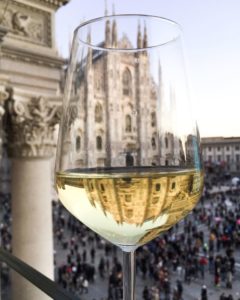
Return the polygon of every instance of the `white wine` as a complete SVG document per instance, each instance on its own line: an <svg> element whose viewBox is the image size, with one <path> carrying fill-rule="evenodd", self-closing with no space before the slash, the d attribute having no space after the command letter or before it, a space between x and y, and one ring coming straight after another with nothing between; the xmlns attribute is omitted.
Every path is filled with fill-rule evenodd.
<svg viewBox="0 0 240 300"><path fill-rule="evenodd" d="M120 246L134 246L144 244L170 228L192 210L198 201L202 191L203 185L203 172L195 169L183 170L184 169L163 168L152 173L156 169L144 168L118 168L114 169L93 170L84 172L79 169L69 170L65 172L60 172L56 174L56 184L59 197L64 206L78 219L90 228L113 243Z"/></svg>

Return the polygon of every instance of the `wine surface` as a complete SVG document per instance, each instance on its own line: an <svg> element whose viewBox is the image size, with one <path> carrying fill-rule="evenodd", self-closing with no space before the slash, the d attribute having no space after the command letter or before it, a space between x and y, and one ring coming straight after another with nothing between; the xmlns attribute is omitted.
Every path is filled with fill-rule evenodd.
<svg viewBox="0 0 240 300"><path fill-rule="evenodd" d="M59 197L61 202L70 212L73 215L87 226L99 234L113 243L120 246L131 246L144 244L170 228L189 213L197 203L202 192L203 184L203 172L193 169L179 169L163 168L153 172L151 168L118 168L114 169L96 170L85 172L79 169L68 170L65 172L60 172L56 174L56 184Z"/></svg>

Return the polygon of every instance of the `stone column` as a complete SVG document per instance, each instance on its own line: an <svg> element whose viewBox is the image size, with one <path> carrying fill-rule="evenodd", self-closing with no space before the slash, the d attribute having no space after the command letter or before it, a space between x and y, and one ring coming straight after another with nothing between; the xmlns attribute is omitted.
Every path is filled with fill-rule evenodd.
<svg viewBox="0 0 240 300"><path fill-rule="evenodd" d="M31 99L25 102L21 100L14 100L10 91L10 96L6 103L6 116L5 125L7 129L8 147L9 154L12 162L11 172L12 210L12 231L13 237L12 244L13 254L32 266L50 278L53 278L53 244L52 221L51 192L51 156L53 155L54 143L53 135L54 131L54 126L57 122L59 117L59 109L48 104L44 98L40 97ZM50 298L16 273L12 275L12 300L45 300Z"/></svg>
<svg viewBox="0 0 240 300"><path fill-rule="evenodd" d="M2 126L2 117L4 113L3 104L6 99L7 99L8 95L8 94L5 90L5 86L8 80L9 79L5 76L1 74L1 58L2 54L1 49L4 36L7 34L7 29L1 26L1 23L0 26L0 152L2 155L2 141L3 137ZM1 156L0 158L1 160Z"/></svg>
<svg viewBox="0 0 240 300"><path fill-rule="evenodd" d="M4 90L2 86L1 85L1 77L0 80L0 162L2 158L2 142L3 138L2 125L2 117L4 113L4 110L2 105L4 100L6 99L8 95L7 94ZM2 299L1 296L1 272L0 275L0 300ZM0 246L2 246L2 238L0 235ZM0 271L1 269L1 261L0 263ZM1 166L1 162L0 164Z"/></svg>
<svg viewBox="0 0 240 300"><path fill-rule="evenodd" d="M0 74L0 162L2 158L2 143L3 139L2 124L2 117L4 113L4 110L2 106L4 101L7 97L8 96L5 90L4 84L2 82L2 75ZM0 23L0 71L1 73L1 46L3 39L7 32L7 30L2 27ZM1 273L0 276L0 300L2 299L1 294ZM0 238L0 247L2 244L1 235ZM1 168L1 162L0 164L0 170ZM1 262L0 264L0 269L1 267Z"/></svg>

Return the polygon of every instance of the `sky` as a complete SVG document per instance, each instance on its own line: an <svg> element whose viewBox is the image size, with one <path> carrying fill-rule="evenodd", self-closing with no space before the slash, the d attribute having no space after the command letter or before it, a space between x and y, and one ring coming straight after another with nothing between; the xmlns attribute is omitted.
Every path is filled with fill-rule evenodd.
<svg viewBox="0 0 240 300"><path fill-rule="evenodd" d="M135 13L152 14L171 19L180 24L183 30L183 36L187 61L187 68L188 78L191 89L191 99L200 131L201 137L222 136L228 137L233 136L240 136L240 0L121 0L107 0L108 12L112 13L112 4L114 3L116 13ZM105 0L71 0L70 3L59 9L56 15L56 42L60 56L68 57L69 46L72 36L73 30L83 21L104 15L105 5Z"/></svg>

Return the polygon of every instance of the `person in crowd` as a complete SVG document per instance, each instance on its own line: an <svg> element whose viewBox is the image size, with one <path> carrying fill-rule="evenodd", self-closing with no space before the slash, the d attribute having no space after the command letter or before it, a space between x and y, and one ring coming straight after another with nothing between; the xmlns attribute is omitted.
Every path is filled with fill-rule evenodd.
<svg viewBox="0 0 240 300"><path fill-rule="evenodd" d="M194 282L200 284L209 279L209 284L225 289L231 293L235 283L236 269L235 253L240 250L240 200L239 191L231 190L223 192L212 193L213 188L217 183L225 184L221 174L214 172L206 175L204 192L198 205L193 209L192 213L176 226L167 232L137 250L136 255L137 276L144 282L142 291L142 299L147 300L158 299L168 299L177 300L186 299L184 285ZM105 281L108 285L107 300L122 299L122 268L118 249L90 230L67 212L59 202L53 201L53 227L55 239L55 254L54 258L56 279L61 286L69 290L84 294L89 292L96 279L101 282ZM1 212L0 231L2 246L11 252L11 213L10 196L0 195ZM201 300L208 300L208 292L206 286L201 286ZM222 293L219 300L232 300L233 296ZM4 282L10 282L9 272L5 272ZM232 204L230 208L226 199L230 199ZM172 278L178 279L174 285Z"/></svg>

